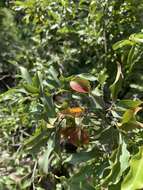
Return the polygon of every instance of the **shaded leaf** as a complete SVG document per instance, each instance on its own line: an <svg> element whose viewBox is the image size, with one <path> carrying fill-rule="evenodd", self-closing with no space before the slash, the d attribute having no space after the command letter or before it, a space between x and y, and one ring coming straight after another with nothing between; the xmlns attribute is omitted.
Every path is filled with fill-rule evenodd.
<svg viewBox="0 0 143 190"><path fill-rule="evenodd" d="M64 161L64 163L68 163L67 162L71 164L75 164L73 165L79 164L83 162L86 162L90 160L95 158L95 156L100 155L100 152L98 148L96 147L94 148L90 151L86 152L82 152L76 153L73 154Z"/></svg>
<svg viewBox="0 0 143 190"><path fill-rule="evenodd" d="M47 139L48 141L48 136L49 134L47 130L40 131L42 130L38 129L37 129L31 137L24 142L24 148L30 152L34 153L33 154L37 152L39 152L41 146L46 145Z"/></svg>
<svg viewBox="0 0 143 190"><path fill-rule="evenodd" d="M92 177L94 173L94 169L95 170L93 165L91 164L92 165L87 165L81 168L79 172L78 172L74 175L68 180L68 188L69 186L68 190L95 190L95 189L92 184L93 183L93 179Z"/></svg>
<svg viewBox="0 0 143 190"><path fill-rule="evenodd" d="M82 129L78 127L67 127L62 129L61 128L60 134L61 132L62 138L63 138L67 140L72 144L76 146L79 146L84 145L89 143L89 137L88 132L84 129Z"/></svg>
<svg viewBox="0 0 143 190"><path fill-rule="evenodd" d="M139 128L143 128L143 123L139 122L135 120L131 121L127 123L125 123L121 125L119 125L119 128L125 131L127 131Z"/></svg>
<svg viewBox="0 0 143 190"><path fill-rule="evenodd" d="M41 92L43 92L43 83L42 85L43 81L42 80L42 76L41 72L38 71L35 75L32 80L32 83L34 87L40 89Z"/></svg>
<svg viewBox="0 0 143 190"><path fill-rule="evenodd" d="M52 76L54 80L55 80L58 85L60 85L60 80L58 78L58 73L53 66L51 66L48 71L49 71L49 72Z"/></svg>

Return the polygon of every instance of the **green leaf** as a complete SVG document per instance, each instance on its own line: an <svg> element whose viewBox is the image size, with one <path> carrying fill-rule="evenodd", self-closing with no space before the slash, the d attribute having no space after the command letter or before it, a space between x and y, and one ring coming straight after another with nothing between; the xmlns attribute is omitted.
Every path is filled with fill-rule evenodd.
<svg viewBox="0 0 143 190"><path fill-rule="evenodd" d="M127 169L130 155L128 150L127 149L127 144L126 144L124 139L121 135L120 133L119 146L112 154L111 159L111 163L109 168L107 169L111 169L110 170L109 174L105 178L102 183L106 186L116 184L118 183L124 171Z"/></svg>
<svg viewBox="0 0 143 190"><path fill-rule="evenodd" d="M87 162L87 161L92 159L95 158L95 154L96 156L100 154L100 152L98 148L92 148L94 149L88 152L81 152L73 154L64 161L64 163L69 163L75 165L75 164L79 164L83 162Z"/></svg>
<svg viewBox="0 0 143 190"><path fill-rule="evenodd" d="M130 40L137 43L143 43L143 33L139 33L137 34L133 34L129 37L129 41Z"/></svg>
<svg viewBox="0 0 143 190"><path fill-rule="evenodd" d="M97 78L94 76L88 73L84 73L77 75L77 76L90 81L97 81Z"/></svg>
<svg viewBox="0 0 143 190"><path fill-rule="evenodd" d="M132 46L134 43L132 41L128 40L122 40L118 42L117 42L112 46L113 50L116 50L125 46Z"/></svg>
<svg viewBox="0 0 143 190"><path fill-rule="evenodd" d="M99 74L98 76L98 80L101 85L102 85L107 81L105 80L109 77L108 76L106 72L106 70L102 70Z"/></svg>
<svg viewBox="0 0 143 190"><path fill-rule="evenodd" d="M118 183L113 185L112 185L108 187L108 190L121 190L121 182Z"/></svg>
<svg viewBox="0 0 143 190"><path fill-rule="evenodd" d="M92 180L94 180L89 178L93 178L90 176L93 176L95 170L93 164L90 165L87 165L83 167L74 175L68 180L68 188L69 186L68 190L95 190L95 189L92 184L93 183Z"/></svg>
<svg viewBox="0 0 143 190"><path fill-rule="evenodd" d="M143 187L143 168L142 170L143 166L143 147L140 147L139 150L139 152L131 158L130 163L130 169L128 173L124 179L121 186L121 190L133 190L142 189Z"/></svg>
<svg viewBox="0 0 143 190"><path fill-rule="evenodd" d="M95 105L97 109L104 109L105 106L102 96L97 96L95 93L95 91L92 91L89 95L89 96L91 99L94 107Z"/></svg>
<svg viewBox="0 0 143 190"><path fill-rule="evenodd" d="M23 84L24 89L28 92L34 94L38 94L40 92L38 88L34 87L33 85L27 84Z"/></svg>
<svg viewBox="0 0 143 190"><path fill-rule="evenodd" d="M119 125L119 129L120 128L125 131L131 130L137 128L143 128L143 123L140 122L136 120L136 115L142 108L140 107L138 107L134 109L130 109L126 110L126 111L123 115L121 124Z"/></svg>
<svg viewBox="0 0 143 190"><path fill-rule="evenodd" d="M32 79L32 82L33 86L42 90L43 90L42 80L42 76L41 72L38 71Z"/></svg>
<svg viewBox="0 0 143 190"><path fill-rule="evenodd" d="M48 147L44 154L39 158L39 163L38 161L41 170L46 174L48 174L49 165L50 161L50 156L54 148L53 144L53 140L49 139L48 142Z"/></svg>
<svg viewBox="0 0 143 190"><path fill-rule="evenodd" d="M120 63L117 62L117 71L116 78L114 82L110 87L112 100L115 101L117 98L119 91L121 90L122 82L123 77Z"/></svg>
<svg viewBox="0 0 143 190"><path fill-rule="evenodd" d="M56 116L55 110L55 106L53 102L53 98L52 97L47 95L46 97L46 95L40 98L43 104L44 104L45 110L47 113L47 117L55 118Z"/></svg>
<svg viewBox="0 0 143 190"><path fill-rule="evenodd" d="M120 100L116 105L120 107L123 107L128 109L133 108L135 108L139 106L143 103L143 101L139 100L134 100L126 99L124 100Z"/></svg>
<svg viewBox="0 0 143 190"><path fill-rule="evenodd" d="M39 128L37 128L33 135L28 139L24 142L24 148L33 154L38 153L41 147L41 146L46 145L48 138L49 134L47 130L43 130L42 132Z"/></svg>
<svg viewBox="0 0 143 190"><path fill-rule="evenodd" d="M134 110L132 109L127 110L123 115L122 122L122 124L127 123L132 120L134 119Z"/></svg>
<svg viewBox="0 0 143 190"><path fill-rule="evenodd" d="M20 67L21 75L23 79L25 79L26 82L30 84L32 83L32 80L30 75L27 69L21 66Z"/></svg>
<svg viewBox="0 0 143 190"><path fill-rule="evenodd" d="M118 127L124 131L127 131L139 128L143 128L143 123L139 122L135 120L132 120L127 123L125 123Z"/></svg>
<svg viewBox="0 0 143 190"><path fill-rule="evenodd" d="M133 63L135 54L135 50L136 46L132 46L128 54L127 60L127 64L128 66L129 64L130 68Z"/></svg>
<svg viewBox="0 0 143 190"><path fill-rule="evenodd" d="M59 75L55 68L52 66L49 68L49 73L51 74L53 78L60 87L60 80L58 79L58 75Z"/></svg>

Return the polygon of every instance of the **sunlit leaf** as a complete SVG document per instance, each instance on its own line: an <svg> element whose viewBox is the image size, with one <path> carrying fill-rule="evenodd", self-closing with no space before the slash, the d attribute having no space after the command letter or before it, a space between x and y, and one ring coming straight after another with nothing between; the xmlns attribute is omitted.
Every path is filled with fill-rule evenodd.
<svg viewBox="0 0 143 190"><path fill-rule="evenodd" d="M136 114L141 110L143 109L141 107L137 107L137 108L125 110L127 111L123 114L122 121L119 125L119 129L120 127L121 129L126 131L131 130L137 128L143 128L143 123L140 122L136 120Z"/></svg>
<svg viewBox="0 0 143 190"><path fill-rule="evenodd" d="M128 173L124 179L121 186L121 190L133 190L142 189L143 187L143 168L142 170L143 166L143 147L140 147L139 150L139 152L131 158L130 163L130 169Z"/></svg>
<svg viewBox="0 0 143 190"><path fill-rule="evenodd" d="M50 161L50 156L53 150L53 141L52 140L48 140L48 147L46 151L44 153L40 158L38 164L39 162L40 169L46 174L48 174L49 165Z"/></svg>
<svg viewBox="0 0 143 190"><path fill-rule="evenodd" d="M143 33L139 33L137 34L133 34L129 37L129 41L130 40L137 43L143 43Z"/></svg>
<svg viewBox="0 0 143 190"><path fill-rule="evenodd" d="M27 69L21 66L20 67L21 75L23 79L25 79L26 82L30 84L32 83L32 79Z"/></svg>
<svg viewBox="0 0 143 190"><path fill-rule="evenodd" d="M85 109L80 107L71 107L73 108L68 108L60 112L62 115L67 115L75 117L79 117L83 115L85 113Z"/></svg>
<svg viewBox="0 0 143 190"><path fill-rule="evenodd" d="M128 167L128 163L130 155L128 150L127 149L127 145L123 137L120 135L119 147L114 151L113 152L111 158L111 163L109 168L107 168L111 170L110 171L106 178L104 179L103 180L103 185L105 186L109 185L116 184L118 183L123 173L127 168Z"/></svg>
<svg viewBox="0 0 143 190"><path fill-rule="evenodd" d="M122 40L118 42L117 42L113 45L113 49L116 50L125 46L132 46L134 43L132 41L128 40Z"/></svg>
<svg viewBox="0 0 143 190"><path fill-rule="evenodd" d="M34 85L27 84L23 84L24 89L28 92L30 93L37 94L39 93L39 89L33 86Z"/></svg>
<svg viewBox="0 0 143 190"><path fill-rule="evenodd" d="M127 123L131 120L135 119L134 118L134 109L129 109L131 110L127 110L124 114L122 120L122 124Z"/></svg>
<svg viewBox="0 0 143 190"><path fill-rule="evenodd" d="M123 76L120 63L118 61L117 64L117 71L116 78L114 82L110 87L111 92L111 96L114 101L116 100L119 92L120 92L122 83Z"/></svg>
<svg viewBox="0 0 143 190"><path fill-rule="evenodd" d="M78 77L91 81L96 81L98 79L96 77L88 73L81 73L83 74L79 74Z"/></svg>

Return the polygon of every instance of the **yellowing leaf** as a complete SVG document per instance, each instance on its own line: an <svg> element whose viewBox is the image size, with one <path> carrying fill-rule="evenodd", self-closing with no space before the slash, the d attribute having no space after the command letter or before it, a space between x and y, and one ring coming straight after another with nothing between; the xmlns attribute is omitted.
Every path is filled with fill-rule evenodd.
<svg viewBox="0 0 143 190"><path fill-rule="evenodd" d="M85 111L85 109L80 107L71 107L73 108L68 108L62 111L61 114L65 115L69 115L75 117L80 117Z"/></svg>
<svg viewBox="0 0 143 190"><path fill-rule="evenodd" d="M126 131L131 130L137 128L143 128L143 123L140 122L136 120L136 115L142 108L140 107L139 107L132 109L128 109L124 114L122 120L122 122L118 125L120 129L121 127L121 129Z"/></svg>

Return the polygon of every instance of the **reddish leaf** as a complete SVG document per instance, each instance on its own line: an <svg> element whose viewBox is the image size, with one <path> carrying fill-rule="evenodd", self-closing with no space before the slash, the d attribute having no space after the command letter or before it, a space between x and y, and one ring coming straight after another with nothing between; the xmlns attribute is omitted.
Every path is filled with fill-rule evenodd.
<svg viewBox="0 0 143 190"><path fill-rule="evenodd" d="M77 78L75 79L74 80L70 82L70 87L77 92L84 93L89 93L90 91L90 87L91 89L89 81L84 79L78 78Z"/></svg>
<svg viewBox="0 0 143 190"><path fill-rule="evenodd" d="M89 142L89 136L86 130L84 129L83 128L81 135L82 144L88 144Z"/></svg>
<svg viewBox="0 0 143 190"><path fill-rule="evenodd" d="M61 130L61 135L64 137L62 138L69 140L67 141L74 145L77 146L84 145L89 143L89 136L86 130L84 129L79 128L75 127L67 127L69 128L65 128Z"/></svg>

